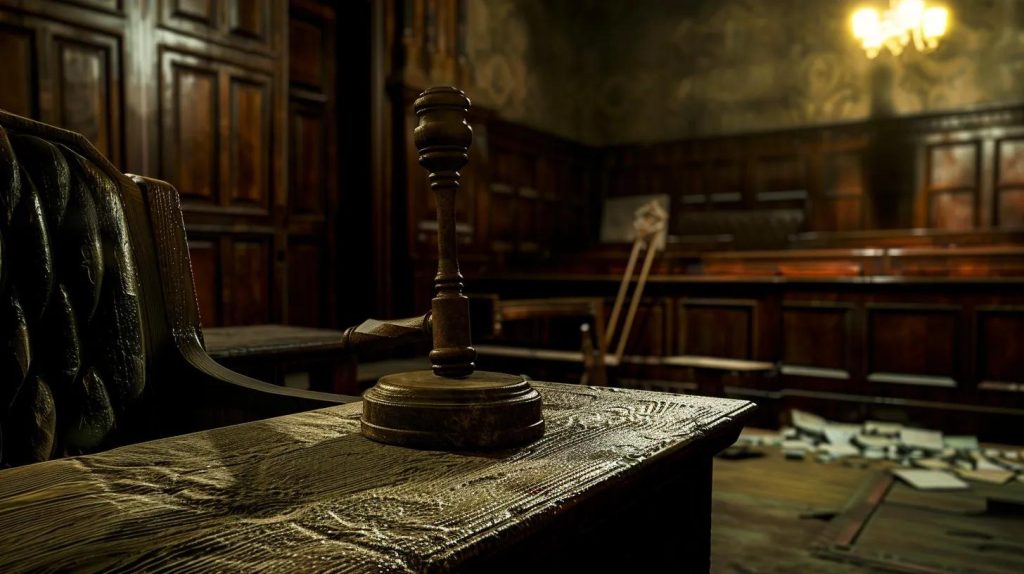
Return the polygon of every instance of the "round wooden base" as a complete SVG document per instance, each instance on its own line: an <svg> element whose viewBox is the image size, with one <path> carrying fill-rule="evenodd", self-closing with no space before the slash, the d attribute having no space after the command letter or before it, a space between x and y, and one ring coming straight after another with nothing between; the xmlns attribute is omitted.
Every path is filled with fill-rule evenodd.
<svg viewBox="0 0 1024 574"><path fill-rule="evenodd" d="M498 449L525 445L543 436L544 430L540 395L522 377L498 373L478 372L461 379L440 377L428 370L384 376L363 395L362 434L375 441L407 447L444 450Z"/></svg>

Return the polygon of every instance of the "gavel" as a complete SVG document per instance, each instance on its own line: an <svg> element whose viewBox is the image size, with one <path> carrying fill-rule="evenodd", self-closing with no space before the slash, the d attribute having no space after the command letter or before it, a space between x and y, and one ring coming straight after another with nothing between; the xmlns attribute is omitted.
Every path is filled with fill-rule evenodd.
<svg viewBox="0 0 1024 574"><path fill-rule="evenodd" d="M455 213L455 196L459 188L460 170L467 162L473 132L466 119L471 103L464 93L452 87L433 87L421 93L413 105L419 122L413 133L419 162L428 173L429 188L436 196L439 258L431 309L433 348L429 354L432 369L387 375L364 394L361 429L364 436L380 442L402 446L446 450L476 450L509 448L529 443L543 436L544 425L540 394L521 376L475 370L476 352L471 343L469 300L463 293L464 285L458 262Z"/></svg>

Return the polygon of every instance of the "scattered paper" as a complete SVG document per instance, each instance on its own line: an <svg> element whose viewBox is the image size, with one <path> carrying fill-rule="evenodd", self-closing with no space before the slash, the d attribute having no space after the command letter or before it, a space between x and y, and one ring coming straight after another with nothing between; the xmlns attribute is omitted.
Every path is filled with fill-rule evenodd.
<svg viewBox="0 0 1024 574"><path fill-rule="evenodd" d="M895 423L879 421L866 421L863 426L863 429L866 434L880 435L885 436L895 436L899 434L902 428L902 423Z"/></svg>
<svg viewBox="0 0 1024 574"><path fill-rule="evenodd" d="M861 434L854 436L854 441L864 447L870 449L875 449L882 450L892 445L896 444L896 440L890 437Z"/></svg>
<svg viewBox="0 0 1024 574"><path fill-rule="evenodd" d="M965 482L949 472L938 470L906 469L893 469L892 473L915 489L924 490L941 490L968 489L969 485Z"/></svg>
<svg viewBox="0 0 1024 574"><path fill-rule="evenodd" d="M860 455L860 450L855 446L847 442L848 443L834 444L824 444L818 447L819 451L828 455L834 458L840 458Z"/></svg>
<svg viewBox="0 0 1024 574"><path fill-rule="evenodd" d="M901 443L906 447L932 451L942 451L944 447L943 434L939 431L934 431L925 429L907 428L903 428L899 435Z"/></svg>
<svg viewBox="0 0 1024 574"><path fill-rule="evenodd" d="M952 435L943 437L944 447L957 450L977 450L979 447L977 436L963 435Z"/></svg>
<svg viewBox="0 0 1024 574"><path fill-rule="evenodd" d="M881 449L869 448L865 448L863 452L863 457L867 459L874 460L883 460L886 456L885 450Z"/></svg>
<svg viewBox="0 0 1024 574"><path fill-rule="evenodd" d="M861 427L860 425L840 423L828 423L824 429L825 436L829 443L834 444L849 444L853 438L859 434Z"/></svg>
<svg viewBox="0 0 1024 574"><path fill-rule="evenodd" d="M972 458L974 462L974 470L987 470L1000 471L1005 470L1002 466L998 465L979 453L972 453Z"/></svg>
<svg viewBox="0 0 1024 574"><path fill-rule="evenodd" d="M1024 465L1019 462L1001 458L994 461L995 462L1002 467L1019 472L1024 472Z"/></svg>
<svg viewBox="0 0 1024 574"><path fill-rule="evenodd" d="M949 470L953 469L953 465L944 460L935 458L928 458L926 459L919 459L914 461L915 464L923 468L934 470Z"/></svg>
<svg viewBox="0 0 1024 574"><path fill-rule="evenodd" d="M812 442L802 439L793 439L789 440L783 441L782 446L783 450L809 450L814 448L814 444Z"/></svg>
<svg viewBox="0 0 1024 574"><path fill-rule="evenodd" d="M793 426L809 434L818 435L822 435L827 424L826 420L818 415L794 409L791 412Z"/></svg>
<svg viewBox="0 0 1024 574"><path fill-rule="evenodd" d="M957 471L960 476L966 479L995 484L1004 484L1012 480L1015 475L1014 471L1002 470L992 470L988 469L982 470L961 470Z"/></svg>

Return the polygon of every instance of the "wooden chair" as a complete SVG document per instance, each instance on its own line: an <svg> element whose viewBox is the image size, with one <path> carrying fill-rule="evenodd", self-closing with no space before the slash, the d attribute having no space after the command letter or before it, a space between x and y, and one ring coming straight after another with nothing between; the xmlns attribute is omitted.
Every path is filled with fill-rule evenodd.
<svg viewBox="0 0 1024 574"><path fill-rule="evenodd" d="M205 351L178 194L167 182L119 173L83 136L0 111L0 465L19 465L151 438L354 401L353 397L278 387L232 372L211 359ZM429 330L429 318L421 317L405 321L371 322L345 331L343 348L379 344L420 337Z"/></svg>
<svg viewBox="0 0 1024 574"><path fill-rule="evenodd" d="M493 295L491 305L494 324L498 330L507 321L547 319L558 317L581 318L580 353L539 349L522 349L499 346L477 345L477 350L487 354L509 357L560 361L581 362L584 367L580 383L605 387L610 379L605 368L618 365L622 361L640 302L657 252L664 248L667 213L656 200L641 207L634 215L633 226L635 237L629 259L607 323L604 318L604 299L600 297L567 297L503 300ZM645 253L641 270L632 296L628 295L636 266L641 252ZM621 332L616 331L627 299L630 304L623 320Z"/></svg>

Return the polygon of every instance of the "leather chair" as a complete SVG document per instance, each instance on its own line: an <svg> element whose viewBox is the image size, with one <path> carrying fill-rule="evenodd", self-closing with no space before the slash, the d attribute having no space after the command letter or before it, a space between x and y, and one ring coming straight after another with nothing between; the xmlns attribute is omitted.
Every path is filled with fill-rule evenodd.
<svg viewBox="0 0 1024 574"><path fill-rule="evenodd" d="M119 173L83 136L0 111L0 466L32 463L53 457L98 450L124 443L354 401L358 398L278 387L232 372L212 360L205 352L178 193L167 182ZM372 322L371 329L350 328L344 339L353 346L422 337L429 329L429 316L389 323Z"/></svg>

